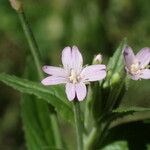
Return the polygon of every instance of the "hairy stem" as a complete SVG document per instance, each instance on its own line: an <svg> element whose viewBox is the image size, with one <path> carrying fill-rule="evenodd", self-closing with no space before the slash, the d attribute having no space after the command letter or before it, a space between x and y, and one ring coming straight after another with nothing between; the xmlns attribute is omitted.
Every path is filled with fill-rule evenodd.
<svg viewBox="0 0 150 150"><path fill-rule="evenodd" d="M27 20L24 12L20 12L22 13L18 13L21 23L21 24L23 28L24 33L28 42L31 52L32 55L35 63L35 65L37 69L39 77L39 79L42 79L44 76L43 71L42 73L41 67L39 49L33 34L31 29Z"/></svg>
<svg viewBox="0 0 150 150"><path fill-rule="evenodd" d="M81 115L79 102L78 101L74 101L73 103L74 113L75 120L76 132L77 144L78 150L83 150L83 140L82 127L81 116L79 115Z"/></svg>

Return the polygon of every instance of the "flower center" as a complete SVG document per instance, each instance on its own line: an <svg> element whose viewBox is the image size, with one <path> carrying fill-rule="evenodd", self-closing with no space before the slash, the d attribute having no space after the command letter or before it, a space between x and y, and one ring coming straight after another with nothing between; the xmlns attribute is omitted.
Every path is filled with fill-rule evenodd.
<svg viewBox="0 0 150 150"><path fill-rule="evenodd" d="M76 73L72 68L71 71L69 78L70 82L72 82L74 84L78 82L78 77Z"/></svg>
<svg viewBox="0 0 150 150"><path fill-rule="evenodd" d="M131 73L136 75L141 73L141 69L139 65L139 62L136 62L132 64L130 68Z"/></svg>

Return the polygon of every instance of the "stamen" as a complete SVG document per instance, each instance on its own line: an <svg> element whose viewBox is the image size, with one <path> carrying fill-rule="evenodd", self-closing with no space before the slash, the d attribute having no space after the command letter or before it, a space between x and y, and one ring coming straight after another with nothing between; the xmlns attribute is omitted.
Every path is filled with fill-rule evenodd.
<svg viewBox="0 0 150 150"><path fill-rule="evenodd" d="M77 83L77 77L78 79L76 72L72 69L70 74L69 79L73 84Z"/></svg>
<svg viewBox="0 0 150 150"><path fill-rule="evenodd" d="M140 62L136 62L132 64L130 68L131 73L134 74L140 74L141 73L141 69L139 63Z"/></svg>

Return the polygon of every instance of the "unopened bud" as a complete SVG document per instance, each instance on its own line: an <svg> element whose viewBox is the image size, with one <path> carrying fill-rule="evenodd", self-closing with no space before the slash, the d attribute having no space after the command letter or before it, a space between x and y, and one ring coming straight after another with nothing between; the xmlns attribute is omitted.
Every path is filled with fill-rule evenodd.
<svg viewBox="0 0 150 150"><path fill-rule="evenodd" d="M95 56L93 60L93 64L101 64L102 62L102 56L103 55L99 54Z"/></svg>
<svg viewBox="0 0 150 150"><path fill-rule="evenodd" d="M114 84L120 81L120 77L119 73L114 73L112 76L111 80L111 84Z"/></svg>
<svg viewBox="0 0 150 150"><path fill-rule="evenodd" d="M18 12L23 12L23 7L22 0L9 0L12 7L14 9Z"/></svg>
<svg viewBox="0 0 150 150"><path fill-rule="evenodd" d="M109 79L111 78L112 72L113 71L108 70L107 73L106 81L103 83L103 87L104 89L108 87L109 85L110 87Z"/></svg>

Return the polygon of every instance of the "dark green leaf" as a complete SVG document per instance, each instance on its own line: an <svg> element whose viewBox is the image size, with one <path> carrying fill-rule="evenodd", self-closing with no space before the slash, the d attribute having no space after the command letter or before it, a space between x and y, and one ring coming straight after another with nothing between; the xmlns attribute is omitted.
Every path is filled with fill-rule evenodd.
<svg viewBox="0 0 150 150"><path fill-rule="evenodd" d="M112 143L108 145L101 149L104 150L129 150L128 145L129 144L125 141L119 141Z"/></svg>
<svg viewBox="0 0 150 150"><path fill-rule="evenodd" d="M123 67L123 57L122 53L124 48L127 43L127 39L125 37L124 39L119 46L113 55L113 57L111 57L109 61L107 66L108 70L112 70L113 74L115 72L119 72Z"/></svg>
<svg viewBox="0 0 150 150"><path fill-rule="evenodd" d="M39 150L43 147L48 145L49 143L45 140L44 133L40 124L40 122L38 116L37 110L35 105L37 100L35 96L30 96L25 94L23 95L22 96L22 103L21 103L23 123L24 125L24 129L27 143L27 147L31 150ZM50 126L50 123L49 124ZM50 127L49 128L50 130Z"/></svg>
<svg viewBox="0 0 150 150"><path fill-rule="evenodd" d="M115 113L124 113L131 112L131 113L145 111L150 111L150 108L138 107L122 107L118 108L112 111Z"/></svg>
<svg viewBox="0 0 150 150"><path fill-rule="evenodd" d="M114 54L110 59L108 63L107 68L108 71L107 76L104 83L103 82L102 97L103 95L102 99L105 99L104 106L103 105L104 110L104 114L109 111L111 111L114 107L118 107L121 101L123 96L124 96L125 90L125 83L126 75L124 71L123 56L123 54L122 53L124 48L127 43L125 38L121 43L117 49Z"/></svg>
<svg viewBox="0 0 150 150"><path fill-rule="evenodd" d="M22 94L21 108L22 114L23 123L24 127L25 137L28 149L31 150L40 150L45 148L49 149L53 147L60 148L61 148L61 144L57 142L59 138L56 139L56 135L57 133L58 136L58 132L56 133L56 129L57 123L56 124L57 119L56 117L56 113L51 105L50 106L47 102L40 99L33 95ZM38 80L36 70L33 63L32 62L32 58L31 60L30 57L27 60L27 64L31 64L26 66L24 77L26 77L31 80Z"/></svg>
<svg viewBox="0 0 150 150"><path fill-rule="evenodd" d="M115 76L119 75L120 77L120 74L122 71L124 67L123 64L123 57L122 53L124 48L127 43L127 39L125 38L121 43L113 55L109 60L107 67L108 73L106 79L104 83L104 87L106 87L110 85L110 80L112 83L111 79L114 78L114 74Z"/></svg>
<svg viewBox="0 0 150 150"><path fill-rule="evenodd" d="M59 86L55 86L47 87L44 86L40 83L33 82L28 80L19 78L20 77L12 76L7 74L1 73L0 76L0 81L1 81L19 91L23 93L32 94L47 101L49 103L56 108L56 112L57 110L60 114L61 115L70 122L74 121L73 120L73 113L71 105L66 98L63 88Z"/></svg>
<svg viewBox="0 0 150 150"><path fill-rule="evenodd" d="M117 126L124 123L132 122L137 121L150 119L150 108L138 107L131 107L125 108L126 107L122 108L118 108L112 111L112 113L107 116L107 119L112 121L112 123L110 127L111 128L115 126Z"/></svg>

